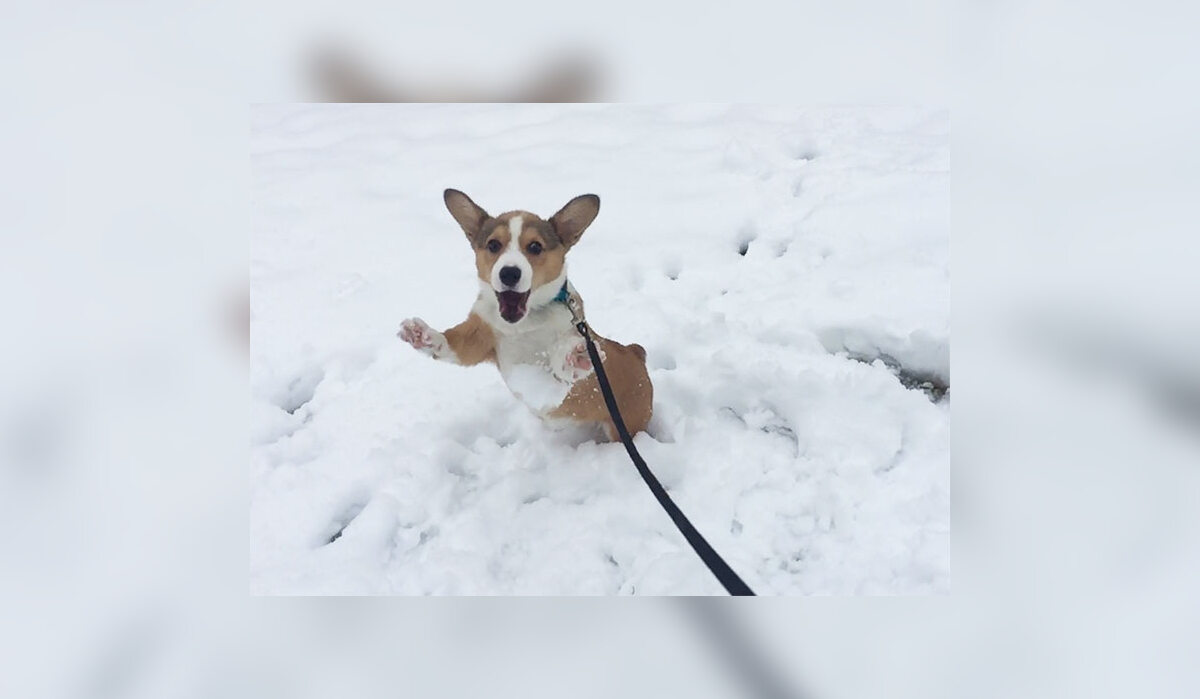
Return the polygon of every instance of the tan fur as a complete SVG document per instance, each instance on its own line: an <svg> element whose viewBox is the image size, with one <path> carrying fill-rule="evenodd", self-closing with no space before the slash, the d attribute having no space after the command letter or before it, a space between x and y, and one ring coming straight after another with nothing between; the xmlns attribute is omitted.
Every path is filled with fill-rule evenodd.
<svg viewBox="0 0 1200 699"><path fill-rule="evenodd" d="M644 360L644 352L640 345L623 345L593 333L593 337L605 355L604 368L626 426L631 435L646 430L652 414L653 389ZM604 429L610 441L616 441L618 434L609 415L595 372L587 377L575 383L561 405L549 414L553 417L564 418L600 424Z"/></svg>
<svg viewBox="0 0 1200 699"><path fill-rule="evenodd" d="M465 365L473 365L486 361L495 362L495 342L494 333L490 326L475 313L471 313L465 321L443 332L447 342L457 357L460 364Z"/></svg>

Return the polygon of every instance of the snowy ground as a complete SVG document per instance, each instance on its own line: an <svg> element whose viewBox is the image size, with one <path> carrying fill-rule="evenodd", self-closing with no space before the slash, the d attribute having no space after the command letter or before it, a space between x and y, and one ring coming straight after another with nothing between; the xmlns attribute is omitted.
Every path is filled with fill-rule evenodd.
<svg viewBox="0 0 1200 699"><path fill-rule="evenodd" d="M637 446L694 524L759 594L916 594L948 591L950 542L949 362L949 121L947 113L915 110L716 107L375 105L369 106L259 106L252 113L253 190L250 523L251 590L257 594L704 594L722 592L647 491L619 444L574 443L546 428L511 397L492 365L464 368L433 362L394 337L401 319L418 315L441 329L463 320L477 290L470 247L440 201L444 187L461 188L493 214L520 207L548 216L574 195L592 191L603 198L600 216L567 259L594 328L612 339L645 345L655 389L655 421ZM927 378L935 389L906 388Z"/></svg>

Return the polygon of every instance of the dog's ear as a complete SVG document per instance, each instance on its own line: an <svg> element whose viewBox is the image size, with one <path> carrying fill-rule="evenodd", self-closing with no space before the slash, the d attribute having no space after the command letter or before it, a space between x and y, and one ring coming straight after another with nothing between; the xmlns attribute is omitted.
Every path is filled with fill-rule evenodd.
<svg viewBox="0 0 1200 699"><path fill-rule="evenodd" d="M586 228L593 222L599 212L600 200L598 196L593 194L585 194L576 197L570 201L551 218L550 222L565 246L569 248L577 242Z"/></svg>
<svg viewBox="0 0 1200 699"><path fill-rule="evenodd" d="M454 189L445 189L444 194L444 201L447 208L472 243L474 244L484 222L489 218L489 214L470 199L466 194Z"/></svg>

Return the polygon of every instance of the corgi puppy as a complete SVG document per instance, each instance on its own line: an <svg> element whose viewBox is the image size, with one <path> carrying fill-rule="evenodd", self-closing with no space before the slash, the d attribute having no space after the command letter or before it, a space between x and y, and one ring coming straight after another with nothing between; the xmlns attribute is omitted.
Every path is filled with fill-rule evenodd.
<svg viewBox="0 0 1200 699"><path fill-rule="evenodd" d="M450 188L443 193L447 209L466 235L474 253L480 292L465 322L439 333L417 317L403 321L398 337L436 360L465 365L494 362L507 386L520 401L553 426L581 425L598 429L597 435L614 442L618 436L606 407L584 342L576 328L566 299L579 296L567 278L566 254L599 213L600 198L592 194L578 195L547 220L521 209L492 217L465 194ZM592 332L619 408L630 434L645 430L651 417L653 393L645 362L645 350L638 344L623 345Z"/></svg>

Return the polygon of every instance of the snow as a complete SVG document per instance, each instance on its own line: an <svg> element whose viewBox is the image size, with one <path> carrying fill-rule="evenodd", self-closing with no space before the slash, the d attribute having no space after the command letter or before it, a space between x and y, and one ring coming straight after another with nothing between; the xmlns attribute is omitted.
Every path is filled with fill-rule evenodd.
<svg viewBox="0 0 1200 699"><path fill-rule="evenodd" d="M593 191L602 198L601 214L568 257L571 278L598 333L645 346L656 399L650 433L636 436L637 447L685 513L738 573L760 594L922 594L950 590L950 399L904 387L896 370L949 382L949 117L944 111L894 108L548 105L262 105L252 111L253 179L250 520L251 590L257 594L717 594L721 589L652 498L619 444L602 444L548 428L514 397L493 366L463 367L435 361L395 338L401 319L417 315L441 331L464 319L479 288L469 246L441 202L444 187L460 188L493 214L520 207L548 216L576 195Z"/></svg>
<svg viewBox="0 0 1200 699"><path fill-rule="evenodd" d="M549 412L562 403L570 389L571 385L560 380L540 368L529 365L514 365L505 379L507 386L526 406L538 413Z"/></svg>

